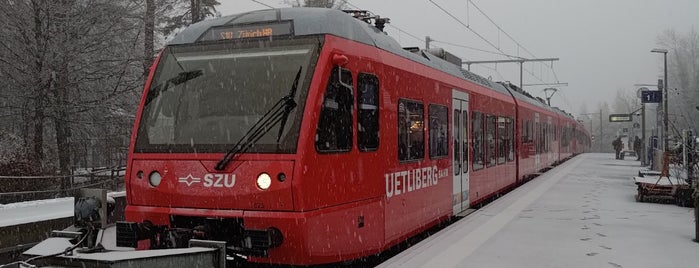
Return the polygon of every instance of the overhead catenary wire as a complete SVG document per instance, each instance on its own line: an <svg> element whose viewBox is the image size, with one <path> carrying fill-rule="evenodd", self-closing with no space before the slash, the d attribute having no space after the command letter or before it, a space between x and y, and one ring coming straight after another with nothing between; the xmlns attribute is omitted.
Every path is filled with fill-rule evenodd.
<svg viewBox="0 0 699 268"><path fill-rule="evenodd" d="M491 42L484 37L479 33L474 30L473 29L451 13L435 2L431 0L427 0L430 2L446 14L470 31L475 35L488 44L492 47L499 51L503 54L507 54Z"/></svg>
<svg viewBox="0 0 699 268"><path fill-rule="evenodd" d="M532 57L536 59L536 56L524 46L520 43L513 37L503 29L489 16L479 7L471 0L467 0L467 10L470 4L474 7L501 32L507 36L511 40L520 48ZM553 63L547 64L544 61L540 63L550 68L556 82L560 83L554 68L553 67Z"/></svg>
<svg viewBox="0 0 699 268"><path fill-rule="evenodd" d="M276 8L265 3L261 2L257 0L251 0L251 1L270 8Z"/></svg>
<svg viewBox="0 0 699 268"><path fill-rule="evenodd" d="M474 30L469 24L465 23L441 6L432 0L427 0L467 29L489 45L497 50L497 52L458 44L446 41L431 39L431 41L456 47L468 49L490 54L503 56L514 59L525 59L524 57L512 55L504 52L500 47L495 45L479 33ZM418 41L423 42L426 40L425 39L402 29L392 24L387 24L392 28L394 28L400 32ZM515 40L498 25L498 30L503 31L507 37L513 40L517 45L519 51L519 47L533 57L535 57L531 52ZM539 82L544 83L543 79L527 68L523 66L523 70ZM477 8L479 12L488 18L491 23L495 24L494 20L489 17L478 7L469 0L467 3L470 2ZM364 10L362 8L354 4L349 1L345 1L345 3L353 8L360 10ZM487 69L494 70L501 79L505 80L502 74L494 68L484 67ZM559 81L554 70L554 76L557 82ZM553 68L549 68L553 71Z"/></svg>
<svg viewBox="0 0 699 268"><path fill-rule="evenodd" d="M514 58L520 59L524 59L524 58L512 55L496 52L491 51L468 46L456 44L451 42L444 41L433 39L430 40L436 43L440 43L456 47L464 48L486 53L495 55L499 55Z"/></svg>
<svg viewBox="0 0 699 268"><path fill-rule="evenodd" d="M443 12L463 26L486 43L500 52L505 55L509 55L500 48L487 39L467 24L465 23L450 12L432 0L427 0ZM537 76L532 72L526 68L522 68L530 75L543 83L543 80ZM507 56L514 59L523 59L517 56L513 57ZM520 47L518 45L518 50Z"/></svg>

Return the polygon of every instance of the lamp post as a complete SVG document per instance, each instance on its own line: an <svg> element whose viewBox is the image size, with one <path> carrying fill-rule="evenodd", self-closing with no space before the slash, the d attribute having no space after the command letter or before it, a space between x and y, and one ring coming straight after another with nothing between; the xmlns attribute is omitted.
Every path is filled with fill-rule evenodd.
<svg viewBox="0 0 699 268"><path fill-rule="evenodd" d="M545 94L547 102L548 105L551 106L550 101L551 97L556 93L558 89L554 88L545 88L543 90ZM550 94L549 96L549 92L553 92Z"/></svg>
<svg viewBox="0 0 699 268"><path fill-rule="evenodd" d="M589 115L596 115L598 114L600 117L600 121L599 132L600 130L599 141L597 142L599 145L599 152L602 152L602 147L603 133L603 129L602 125L603 121L602 115L602 111L601 109L599 113L585 113L579 115L584 116L588 116L589 119ZM591 122L590 123L590 129L591 127L592 125L592 120L590 117ZM590 130L590 133L592 133L592 129L591 128Z"/></svg>
<svg viewBox="0 0 699 268"><path fill-rule="evenodd" d="M645 104L642 99L641 104L641 110L642 132L642 138L641 147L642 149L640 157L642 166L646 166L648 161L647 151L646 146L646 129L645 108ZM648 88L644 87L640 87L638 91L639 91L641 98L642 96L644 91L648 91Z"/></svg>
<svg viewBox="0 0 699 268"><path fill-rule="evenodd" d="M656 48L651 50L652 53L662 53L664 56L664 74L663 97L663 124L664 122L663 131L664 141L663 146L663 150L666 152L669 146L668 133L668 95L667 64L667 57L668 49L660 49Z"/></svg>

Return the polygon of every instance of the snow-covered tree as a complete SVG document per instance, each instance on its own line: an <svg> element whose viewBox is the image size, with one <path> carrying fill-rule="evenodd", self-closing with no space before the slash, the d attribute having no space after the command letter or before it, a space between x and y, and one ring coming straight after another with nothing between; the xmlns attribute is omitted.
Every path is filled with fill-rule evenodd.
<svg viewBox="0 0 699 268"><path fill-rule="evenodd" d="M685 33L678 33L672 30L665 31L657 37L657 43L659 47L664 48L668 50L668 95L669 93L668 102L670 117L675 128L680 129L690 128L699 131L699 123L696 119L699 115L697 108L699 104L699 34L693 29ZM659 76L663 75L662 61L659 70Z"/></svg>

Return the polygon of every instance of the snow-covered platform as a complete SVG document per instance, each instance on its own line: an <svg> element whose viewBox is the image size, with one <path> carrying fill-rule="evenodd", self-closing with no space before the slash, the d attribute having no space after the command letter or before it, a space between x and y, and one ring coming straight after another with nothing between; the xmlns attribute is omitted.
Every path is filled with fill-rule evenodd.
<svg viewBox="0 0 699 268"><path fill-rule="evenodd" d="M699 244L692 241L694 234L693 209L667 204L637 203L634 197L637 188L632 177L639 171L639 162L630 160L615 160L613 154L584 154L574 158L531 181L383 263L380 267L565 267L697 267L699 263Z"/></svg>
<svg viewBox="0 0 699 268"><path fill-rule="evenodd" d="M67 198L62 198L43 200L39 200L16 203L4 204L0 204L0 227L4 227L49 220L72 217L74 212L74 201L73 197L65 197ZM125 196L125 192L112 192L108 195L114 198Z"/></svg>

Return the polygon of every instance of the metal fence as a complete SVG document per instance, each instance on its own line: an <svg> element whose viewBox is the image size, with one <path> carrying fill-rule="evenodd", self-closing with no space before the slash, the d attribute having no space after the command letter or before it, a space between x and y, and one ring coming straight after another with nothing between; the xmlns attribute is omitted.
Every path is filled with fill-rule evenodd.
<svg viewBox="0 0 699 268"><path fill-rule="evenodd" d="M125 167L108 168L94 169L87 173L61 176L54 175L46 176L0 176L0 203L12 203L26 201L56 198L61 197L74 196L77 191L82 188L101 188L116 191L123 190L124 186L124 177Z"/></svg>

